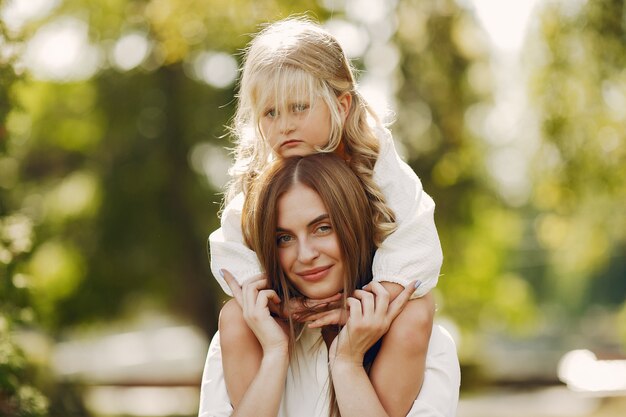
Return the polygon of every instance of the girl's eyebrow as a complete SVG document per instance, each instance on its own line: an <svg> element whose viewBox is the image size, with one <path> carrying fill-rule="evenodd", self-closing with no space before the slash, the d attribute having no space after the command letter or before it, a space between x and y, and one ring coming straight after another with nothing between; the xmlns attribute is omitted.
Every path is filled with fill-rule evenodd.
<svg viewBox="0 0 626 417"><path fill-rule="evenodd" d="M326 213L325 213L318 216L307 224L307 228L308 227L321 221L329 219L329 215ZM276 232L288 232L289 230L281 228L282 227L277 227Z"/></svg>

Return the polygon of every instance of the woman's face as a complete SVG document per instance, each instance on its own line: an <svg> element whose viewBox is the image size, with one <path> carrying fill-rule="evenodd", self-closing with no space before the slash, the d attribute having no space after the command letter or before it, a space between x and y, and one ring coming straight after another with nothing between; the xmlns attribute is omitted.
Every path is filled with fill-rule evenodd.
<svg viewBox="0 0 626 417"><path fill-rule="evenodd" d="M343 289L345 272L343 259L338 237L332 227L327 209L317 192L301 184L295 184L278 200L278 219L276 237L280 265L290 282L305 296L311 299L322 299L338 293Z"/></svg>

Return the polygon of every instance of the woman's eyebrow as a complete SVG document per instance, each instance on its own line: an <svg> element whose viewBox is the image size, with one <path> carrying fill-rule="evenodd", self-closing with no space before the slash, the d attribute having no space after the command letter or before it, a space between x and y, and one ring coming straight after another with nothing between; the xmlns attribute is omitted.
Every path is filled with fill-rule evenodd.
<svg viewBox="0 0 626 417"><path fill-rule="evenodd" d="M329 214L325 213L318 216L307 224L307 228L308 227L321 221L329 219ZM276 230L277 233L284 232L290 232L288 231L290 230L279 227L277 227Z"/></svg>
<svg viewBox="0 0 626 417"><path fill-rule="evenodd" d="M323 220L325 220L329 218L329 214L325 213L317 217L307 224L307 226L310 226Z"/></svg>

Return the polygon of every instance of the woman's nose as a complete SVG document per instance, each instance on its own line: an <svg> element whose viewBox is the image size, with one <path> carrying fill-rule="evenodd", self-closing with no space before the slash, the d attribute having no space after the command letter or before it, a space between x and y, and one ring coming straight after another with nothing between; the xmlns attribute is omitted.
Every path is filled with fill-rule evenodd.
<svg viewBox="0 0 626 417"><path fill-rule="evenodd" d="M302 239L304 240L300 240L298 255L299 261L303 263L308 263L314 260L319 256L319 252L316 247L312 244L306 239Z"/></svg>

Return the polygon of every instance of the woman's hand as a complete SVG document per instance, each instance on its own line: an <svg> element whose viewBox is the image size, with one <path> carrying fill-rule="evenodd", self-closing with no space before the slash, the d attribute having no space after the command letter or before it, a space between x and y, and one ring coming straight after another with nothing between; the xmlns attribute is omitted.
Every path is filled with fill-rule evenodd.
<svg viewBox="0 0 626 417"><path fill-rule="evenodd" d="M402 310L408 301L415 288L412 282L390 303L390 295L379 282L372 282L369 286L370 292L362 290L356 290L352 296L347 299L348 309L348 316L346 324L332 343L329 352L329 358L332 364L341 363L362 366L364 356L368 349L387 332L392 322Z"/></svg>
<svg viewBox="0 0 626 417"><path fill-rule="evenodd" d="M232 292L235 298L242 308L244 320L257 338L265 354L273 353L284 354L288 353L288 333L287 324L272 317L270 313L270 304L278 305L281 301L275 291L268 288L268 282L264 275L259 275L245 282L241 288L234 277L226 270L222 270L224 277Z"/></svg>

